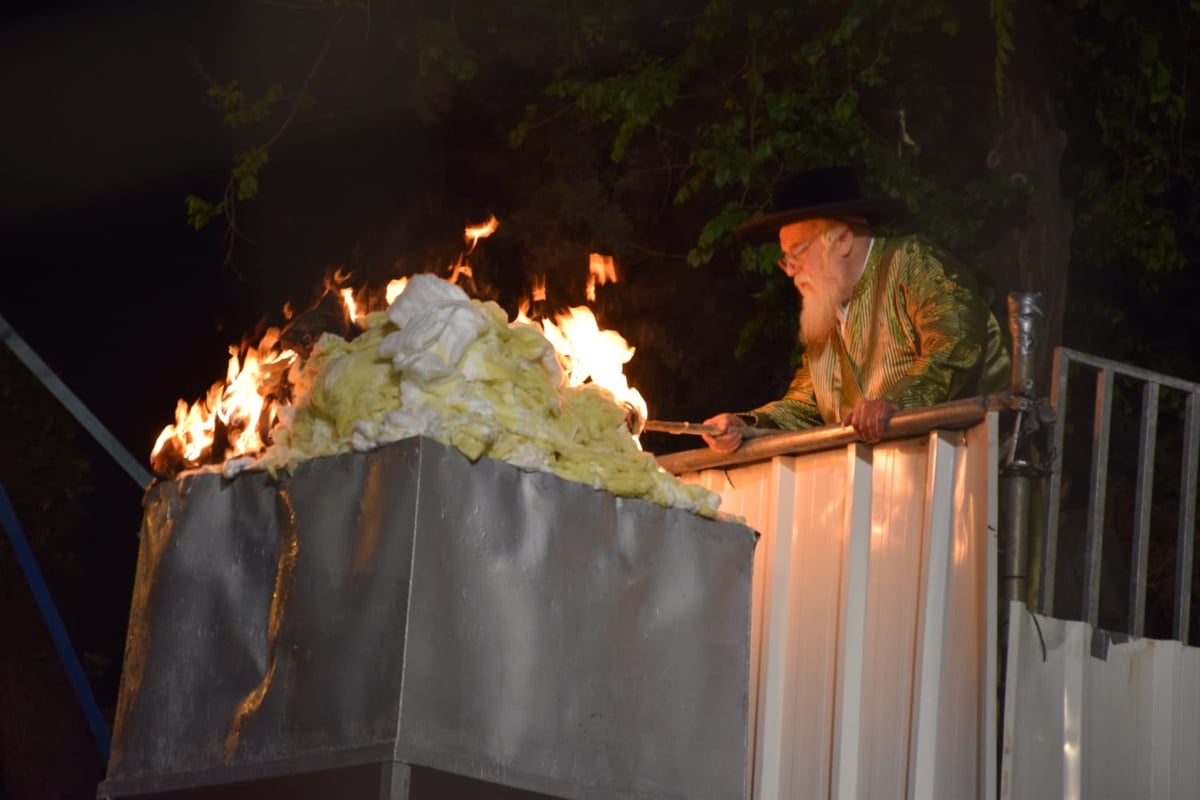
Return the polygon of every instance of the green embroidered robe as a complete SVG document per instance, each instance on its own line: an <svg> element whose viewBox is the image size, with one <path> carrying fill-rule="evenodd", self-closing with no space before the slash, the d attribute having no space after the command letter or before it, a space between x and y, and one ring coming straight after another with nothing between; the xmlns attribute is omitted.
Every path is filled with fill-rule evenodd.
<svg viewBox="0 0 1200 800"><path fill-rule="evenodd" d="M930 243L916 236L890 239L876 238L845 313L845 322L823 345L807 349L785 396L750 412L759 427L801 429L841 421L859 399L888 399L903 410L1003 390L1011 384L1010 355L998 323L981 298L971 277Z"/></svg>

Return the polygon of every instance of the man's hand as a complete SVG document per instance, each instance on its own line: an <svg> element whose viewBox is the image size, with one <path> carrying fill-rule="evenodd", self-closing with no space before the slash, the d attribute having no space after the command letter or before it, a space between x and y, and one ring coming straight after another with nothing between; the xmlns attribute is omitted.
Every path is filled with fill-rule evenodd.
<svg viewBox="0 0 1200 800"><path fill-rule="evenodd" d="M748 427L742 419L733 414L723 413L705 420L706 424L716 425L721 432L714 436L706 435L702 437L709 447L718 453L725 454L731 453L739 447L743 438L743 433Z"/></svg>
<svg viewBox="0 0 1200 800"><path fill-rule="evenodd" d="M898 406L889 400L864 400L857 403L854 408L843 420L843 426L852 426L859 438L868 443L876 443L880 441L891 416L899 410Z"/></svg>

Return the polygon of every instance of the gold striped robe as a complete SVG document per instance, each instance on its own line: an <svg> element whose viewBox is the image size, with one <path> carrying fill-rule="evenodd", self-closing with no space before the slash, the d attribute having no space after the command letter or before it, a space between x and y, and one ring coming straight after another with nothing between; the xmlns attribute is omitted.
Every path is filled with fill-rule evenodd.
<svg viewBox="0 0 1200 800"><path fill-rule="evenodd" d="M961 267L927 241L919 237L875 238L861 278L856 284L845 315L845 324L820 345L806 350L785 397L748 412L760 427L800 429L841 421L859 399L888 399L903 410L1003 390L1012 383L1008 346L994 315L983 302L972 279Z"/></svg>

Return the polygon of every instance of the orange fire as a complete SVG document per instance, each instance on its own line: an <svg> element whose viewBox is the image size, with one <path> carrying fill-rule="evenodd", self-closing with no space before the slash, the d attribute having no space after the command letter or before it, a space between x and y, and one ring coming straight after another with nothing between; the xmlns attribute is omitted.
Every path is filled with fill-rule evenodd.
<svg viewBox="0 0 1200 800"><path fill-rule="evenodd" d="M547 297L546 280L546 275L538 275L533 277L531 284L530 296L532 301L536 303L541 302L545 302Z"/></svg>
<svg viewBox="0 0 1200 800"><path fill-rule="evenodd" d="M627 403L635 407L644 419L648 417L646 401L638 390L629 386L623 368L636 352L618 332L600 329L593 312L588 307L574 307L556 316L556 322L544 319L541 324L546 337L554 347L564 368L564 376L569 386L577 386L590 382L609 391L619 403Z"/></svg>
<svg viewBox="0 0 1200 800"><path fill-rule="evenodd" d="M407 287L408 281L408 277L402 277L389 282L386 288L385 297L386 303L389 307L393 301L403 293Z"/></svg>
<svg viewBox="0 0 1200 800"><path fill-rule="evenodd" d="M256 347L231 347L226 378L211 387L204 398L190 406L181 399L177 403L175 424L164 427L152 450L152 463L169 446L173 446L173 457L187 467L194 467L204 462L259 452L266 446L263 437L277 421L278 404L272 396L283 375L298 356L293 350L280 348L278 328L270 328ZM228 443L223 454L212 453L219 420Z"/></svg>
<svg viewBox="0 0 1200 800"><path fill-rule="evenodd" d="M360 322L363 316L358 310L353 291L349 288L345 288L340 291L349 319L354 322Z"/></svg>
<svg viewBox="0 0 1200 800"><path fill-rule="evenodd" d="M475 246L481 238L486 238L492 235L499 227L499 223L495 216L490 216L486 222L480 224L467 227L464 232L464 240L470 244L468 253L474 250Z"/></svg>
<svg viewBox="0 0 1200 800"><path fill-rule="evenodd" d="M596 297L595 288L597 284L604 285L611 282L615 283L617 279L614 260L612 256L592 252L589 256L589 274L586 289L586 295L588 302L595 302Z"/></svg>
<svg viewBox="0 0 1200 800"><path fill-rule="evenodd" d="M212 386L203 398L190 405L179 399L173 424L165 426L153 447L151 461L159 473L190 468L241 456L256 456L269 446L280 408L292 398L287 370L300 358L296 352L281 345L279 328L271 328L256 346L231 347L226 378ZM538 324L559 355L568 387L590 382L609 391L619 403L629 403L647 417L646 402L637 390L629 386L622 370L636 352L618 332L601 329L592 311L585 307L572 307L552 320L532 321L527 315L530 305L526 299L517 315L517 323ZM408 277L389 282L383 298L343 286L351 276L339 269L325 280L325 292L338 292L350 321L359 322L385 299L388 306L406 289ZM587 297L594 300L594 285L617 281L611 257L591 253ZM499 227L494 216L488 222L467 228L464 235L471 248ZM530 297L536 302L546 302L545 275L534 279ZM469 266L462 257L451 267L450 281L472 276ZM219 438L224 452L213 452ZM290 304L286 305L285 316L292 317Z"/></svg>

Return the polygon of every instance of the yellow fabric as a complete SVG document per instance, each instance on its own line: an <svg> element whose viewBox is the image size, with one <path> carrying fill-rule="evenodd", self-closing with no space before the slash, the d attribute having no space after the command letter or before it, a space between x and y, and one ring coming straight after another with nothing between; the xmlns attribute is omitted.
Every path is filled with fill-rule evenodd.
<svg viewBox="0 0 1200 800"><path fill-rule="evenodd" d="M309 359L292 373L296 401L272 431L273 444L255 465L275 473L312 457L361 450L419 433L456 448L473 461L486 456L529 470L541 470L621 496L646 500L663 506L683 508L710 518L717 514L720 496L698 485L687 484L659 468L653 454L642 451L625 426L625 410L608 391L593 384L566 387L550 341L530 325L510 324L504 310L494 303L463 301L481 322L479 330L443 376L428 380L396 367L391 357L380 352L384 341L401 330L385 313L371 314L361 335L349 341L330 333L323 334ZM426 342L428 352L439 352L436 343Z"/></svg>
<svg viewBox="0 0 1200 800"><path fill-rule="evenodd" d="M854 398L890 400L903 410L1003 390L1012 382L1008 346L995 317L983 302L970 276L930 243L916 236L891 239L876 238L847 308L844 332L837 330L822 346L807 349L784 398L748 412L762 428L801 429L841 421L853 406Z"/></svg>

